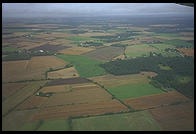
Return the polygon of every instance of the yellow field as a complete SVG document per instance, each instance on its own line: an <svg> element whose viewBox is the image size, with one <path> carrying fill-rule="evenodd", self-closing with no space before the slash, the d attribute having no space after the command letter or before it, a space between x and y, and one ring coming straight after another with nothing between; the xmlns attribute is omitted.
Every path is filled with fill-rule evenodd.
<svg viewBox="0 0 196 134"><path fill-rule="evenodd" d="M79 55L90 51L95 50L95 48L89 47L79 47L75 46L70 48L69 48L59 51L61 53L71 55Z"/></svg>
<svg viewBox="0 0 196 134"><path fill-rule="evenodd" d="M71 68L66 68L61 70L49 72L48 74L48 78L54 79L61 78L72 78L79 77L79 75L74 67L69 67Z"/></svg>
<svg viewBox="0 0 196 134"><path fill-rule="evenodd" d="M104 87L109 88L117 86L129 84L144 83L149 81L148 76L152 77L156 76L156 73L152 72L143 72L139 74L123 75L119 76L115 76L110 74L102 76L92 77L88 79L90 79L101 84L102 85L104 85Z"/></svg>
<svg viewBox="0 0 196 134"><path fill-rule="evenodd" d="M59 59L54 56L36 56L38 57L33 57L29 60L11 61L7 61L2 63L2 78L3 82L14 81L24 80L39 79L45 78L45 71L46 71L50 68L54 68L61 67L65 66L67 63Z"/></svg>

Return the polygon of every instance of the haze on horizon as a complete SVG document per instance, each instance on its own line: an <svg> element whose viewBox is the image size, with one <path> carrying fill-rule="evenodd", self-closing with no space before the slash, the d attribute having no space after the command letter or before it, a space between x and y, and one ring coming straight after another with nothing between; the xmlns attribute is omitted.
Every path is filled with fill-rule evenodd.
<svg viewBox="0 0 196 134"><path fill-rule="evenodd" d="M125 15L177 15L189 15L193 16L194 14L194 8L173 3L3 3L2 6L2 16L3 18L12 17L19 18L46 17L81 17L100 16L104 16Z"/></svg>

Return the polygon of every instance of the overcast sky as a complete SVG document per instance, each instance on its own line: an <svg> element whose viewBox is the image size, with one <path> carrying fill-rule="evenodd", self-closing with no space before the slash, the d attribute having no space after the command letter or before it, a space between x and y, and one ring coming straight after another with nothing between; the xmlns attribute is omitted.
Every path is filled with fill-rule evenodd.
<svg viewBox="0 0 196 134"><path fill-rule="evenodd" d="M2 6L2 13L3 17L62 17L83 16L95 16L116 15L142 15L161 14L182 14L187 15L189 14L194 15L194 8L192 7L185 6L172 3L3 3Z"/></svg>

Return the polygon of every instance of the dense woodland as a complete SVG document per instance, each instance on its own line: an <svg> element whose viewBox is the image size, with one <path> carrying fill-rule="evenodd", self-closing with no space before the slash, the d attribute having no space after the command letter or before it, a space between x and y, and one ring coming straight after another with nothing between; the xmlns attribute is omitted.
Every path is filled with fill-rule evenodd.
<svg viewBox="0 0 196 134"><path fill-rule="evenodd" d="M151 84L156 87L169 89L173 88L177 90L183 94L189 97L194 97L194 58L192 57L187 56L183 57L176 57L170 58L172 57L154 56L151 56L147 57L140 57L133 59L122 60L120 59L113 61L111 61L101 65L106 71L112 74L116 75L135 74L139 73L143 71L149 71L156 72L158 75L156 77L152 78L152 80ZM168 66L172 69L168 70L164 70L159 67L160 64L164 66ZM183 82L184 77L189 79Z"/></svg>

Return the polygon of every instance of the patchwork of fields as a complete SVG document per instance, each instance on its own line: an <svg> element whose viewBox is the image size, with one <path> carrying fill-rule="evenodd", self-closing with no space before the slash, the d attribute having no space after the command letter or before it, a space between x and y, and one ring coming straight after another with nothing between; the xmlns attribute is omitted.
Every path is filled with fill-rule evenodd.
<svg viewBox="0 0 196 134"><path fill-rule="evenodd" d="M140 26L140 24L118 24L119 18L118 23L99 21L94 24L85 24L79 21L80 25L76 24L45 24L4 24L2 39L2 58L4 59L2 63L2 130L7 131L78 131L84 130L91 131L107 130L118 131L174 131L194 130L194 94L192 98L186 96L186 90L194 86L192 74L190 72L191 64L188 63L190 58L194 58L194 30L189 27L185 27L176 32L174 32L180 25L172 24L150 24L146 26ZM126 73L122 74L123 70L133 70L135 64L124 63L123 68L121 62L137 59L144 57L159 57L176 58L176 63L167 64L161 61L156 66L149 62L149 68L145 66L138 72L130 74ZM183 63L187 63L186 70L182 72L184 65L176 67L175 64L181 63L177 58L184 58L188 58ZM163 77L172 74L178 74L171 77L167 77L161 81L156 81L160 76L161 71ZM103 67L104 64L117 62L115 66L111 66L108 70ZM176 82L176 88L172 87L172 83L175 78ZM149 69L152 65L155 69L153 71ZM178 89L184 88L182 93ZM167 81L170 85L164 85ZM115 74L110 72L119 72Z"/></svg>

